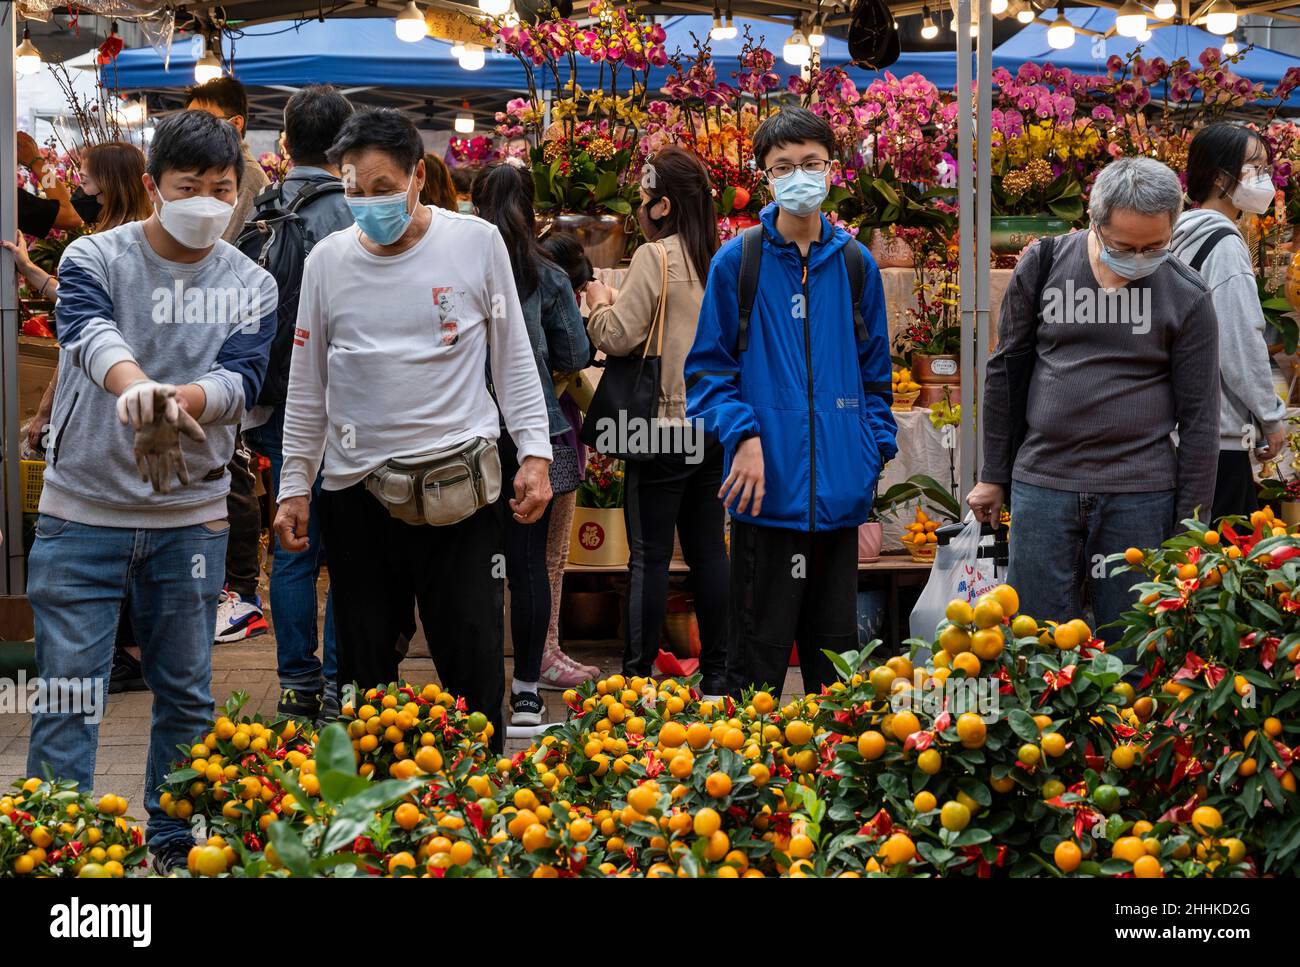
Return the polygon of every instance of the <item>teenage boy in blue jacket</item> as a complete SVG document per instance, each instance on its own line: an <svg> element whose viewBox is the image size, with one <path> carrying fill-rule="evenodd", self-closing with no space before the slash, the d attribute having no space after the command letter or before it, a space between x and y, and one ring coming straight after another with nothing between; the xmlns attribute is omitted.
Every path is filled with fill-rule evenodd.
<svg viewBox="0 0 1300 967"><path fill-rule="evenodd" d="M797 640L805 689L813 693L834 680L834 670L822 649L840 652L856 647L857 527L867 519L882 466L896 454L896 425L891 413L889 340L880 273L863 246L819 214L831 180L834 137L828 122L807 110L789 107L765 121L754 135L754 156L776 199L761 212L761 226L750 230L749 253L741 236L725 244L713 259L693 347L686 361L687 412L720 438L727 456L720 496L731 513L731 637L728 656L730 692L751 684L782 688L793 642Z"/></svg>

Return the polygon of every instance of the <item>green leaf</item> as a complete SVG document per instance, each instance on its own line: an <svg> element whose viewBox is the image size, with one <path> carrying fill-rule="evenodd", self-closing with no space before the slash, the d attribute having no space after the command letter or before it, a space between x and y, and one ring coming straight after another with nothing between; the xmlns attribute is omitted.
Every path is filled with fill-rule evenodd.
<svg viewBox="0 0 1300 967"><path fill-rule="evenodd" d="M356 776L357 766L355 754L345 728L336 722L326 727L319 735L315 756L318 776L323 780L325 772L332 771L342 772L349 776Z"/></svg>
<svg viewBox="0 0 1300 967"><path fill-rule="evenodd" d="M268 836L284 866L295 876L311 876L311 855L302 843L296 830L287 822L274 822L267 826Z"/></svg>
<svg viewBox="0 0 1300 967"><path fill-rule="evenodd" d="M1008 723L1017 736L1026 742L1036 744L1039 740L1039 731L1032 715L1024 709L1013 709L1008 716Z"/></svg>

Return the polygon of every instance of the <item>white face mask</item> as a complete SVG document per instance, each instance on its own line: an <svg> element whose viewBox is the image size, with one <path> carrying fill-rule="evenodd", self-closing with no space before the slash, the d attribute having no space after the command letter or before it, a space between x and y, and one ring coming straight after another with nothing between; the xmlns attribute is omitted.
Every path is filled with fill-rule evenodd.
<svg viewBox="0 0 1300 967"><path fill-rule="evenodd" d="M1275 187L1271 177L1267 175L1259 175L1248 181L1239 181L1229 196L1235 206L1243 211L1258 215L1266 213L1275 201Z"/></svg>
<svg viewBox="0 0 1300 967"><path fill-rule="evenodd" d="M181 245L187 248L199 250L212 247L222 236L229 224L234 212L234 206L212 196L197 196L174 200L166 200L159 194L161 205L158 209L158 217L164 229Z"/></svg>

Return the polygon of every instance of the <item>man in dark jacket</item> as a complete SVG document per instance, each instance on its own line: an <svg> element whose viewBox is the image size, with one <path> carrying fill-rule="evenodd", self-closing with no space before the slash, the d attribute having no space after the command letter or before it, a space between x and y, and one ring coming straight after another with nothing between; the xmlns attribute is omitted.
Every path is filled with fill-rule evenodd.
<svg viewBox="0 0 1300 967"><path fill-rule="evenodd" d="M303 553L288 553L274 541L270 596L277 647L277 661L281 695L278 714L331 718L338 712L334 630L331 602L327 599L324 632L324 662L317 658L317 582L324 555L314 501L308 528L310 547ZM293 166L284 179L278 208L287 209L305 188L340 182L340 170L326 159L326 152L354 107L333 86L307 86L290 97L284 112L285 142ZM273 491L278 494L282 464L284 399L274 404L256 406L245 421L243 434L250 447L270 460ZM342 191L322 193L297 209L305 229L308 250L319 240L354 223ZM273 358L270 370L287 374L287 359ZM319 478L313 492L319 493Z"/></svg>
<svg viewBox="0 0 1300 967"><path fill-rule="evenodd" d="M890 354L882 286L874 261L859 243L819 214L830 184L834 137L828 122L809 111L791 107L765 121L754 135L754 157L766 174L776 200L761 213L761 273L741 272L744 244L739 237L722 246L712 262L695 341L685 366L688 417L699 417L724 446L726 460L721 496L731 512L731 641L728 674L733 692L750 683L782 688L793 642L798 642L805 688L814 692L835 678L823 649L840 652L856 647L857 527L867 519L881 467L896 454L896 426L890 410ZM755 278L747 333L741 334L742 278ZM849 267L855 263L859 282L855 287Z"/></svg>

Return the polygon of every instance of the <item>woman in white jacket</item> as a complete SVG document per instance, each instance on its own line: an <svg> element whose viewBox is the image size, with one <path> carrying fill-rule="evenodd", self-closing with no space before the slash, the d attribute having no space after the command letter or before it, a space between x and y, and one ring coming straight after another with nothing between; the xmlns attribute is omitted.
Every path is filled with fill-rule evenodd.
<svg viewBox="0 0 1300 967"><path fill-rule="evenodd" d="M1265 326L1251 256L1237 224L1243 213L1263 214L1275 203L1271 149L1256 131L1236 124L1215 123L1198 130L1189 148L1185 186L1189 200L1199 206L1181 214L1171 240L1171 252L1200 273L1211 293L1219 324L1220 386L1220 449L1212 520L1228 514L1246 515L1259 508L1249 452L1254 447L1261 458L1274 457L1282 447L1285 406L1274 390L1264 332Z"/></svg>

